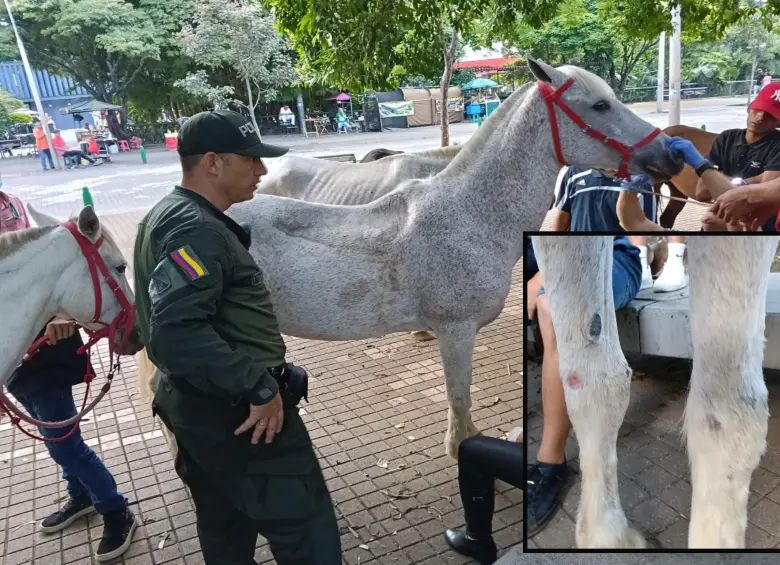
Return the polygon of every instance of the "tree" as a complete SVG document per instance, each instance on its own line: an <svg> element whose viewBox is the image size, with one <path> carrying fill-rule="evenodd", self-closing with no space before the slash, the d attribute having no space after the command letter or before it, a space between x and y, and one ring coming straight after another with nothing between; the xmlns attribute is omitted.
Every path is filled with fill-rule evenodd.
<svg viewBox="0 0 780 565"><path fill-rule="evenodd" d="M277 96L279 89L292 83L297 79L291 49L285 39L276 31L274 18L261 6L242 0L201 0L191 21L185 22L176 40L183 53L198 64L211 69L228 68L235 72L244 83L247 102L234 97L235 89L232 85L212 86L207 73L203 69L189 75L175 84L193 95L210 101L216 107L227 108L234 103L246 109L259 136L260 130L256 121L255 110L260 102L273 100Z"/></svg>
<svg viewBox="0 0 780 565"><path fill-rule="evenodd" d="M5 138L8 132L8 131L15 122L11 115L13 111L18 109L23 106L23 103L4 90L0 88L0 137Z"/></svg>
<svg viewBox="0 0 780 565"><path fill-rule="evenodd" d="M534 28L523 21L516 23L515 32L504 44L510 49L514 48L525 54L541 58L550 64L571 64L583 67L606 79L618 97L622 96L635 67L657 43L656 39L638 38L626 32L626 22L622 12L600 0L566 0L560 5L558 15L540 27Z"/></svg>
<svg viewBox="0 0 780 565"><path fill-rule="evenodd" d="M13 4L15 18L33 66L71 77L97 100L121 105L121 125L113 111L108 114L109 129L116 138L126 138L128 90L143 72L145 65L150 61L159 61L162 49L170 43L172 31L177 28L183 14L191 8L190 0L17 0ZM7 27L1 32L7 35L0 42L0 46L7 45L11 29ZM7 49L0 49L0 54L10 55Z"/></svg>
<svg viewBox="0 0 780 565"><path fill-rule="evenodd" d="M442 144L447 145L449 140L447 92L458 45L471 36L477 18L484 18L484 28L489 30L494 40L500 39L520 13L525 14L530 23L539 23L553 15L558 0L488 0L482 3L463 0L343 0L335 4L328 2L305 2L286 0L266 0L272 5L281 30L291 36L298 52L301 73L307 81L317 81L351 91L377 90L397 87L403 76L415 75L430 76L439 74L442 91Z"/></svg>

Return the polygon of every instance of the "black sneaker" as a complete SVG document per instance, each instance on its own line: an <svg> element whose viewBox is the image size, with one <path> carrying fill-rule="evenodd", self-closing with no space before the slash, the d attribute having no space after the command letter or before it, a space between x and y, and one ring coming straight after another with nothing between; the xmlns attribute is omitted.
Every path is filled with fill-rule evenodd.
<svg viewBox="0 0 780 565"><path fill-rule="evenodd" d="M40 524L40 530L45 533L53 533L61 531L79 518L92 513L95 509L88 494L84 494L74 498L70 498L67 502L61 509L44 519Z"/></svg>
<svg viewBox="0 0 780 565"><path fill-rule="evenodd" d="M118 557L127 551L132 541L132 537L137 525L134 514L127 507L125 510L104 515L104 528L103 535L96 554L96 558L98 562L102 562L109 561Z"/></svg>
<svg viewBox="0 0 780 565"><path fill-rule="evenodd" d="M527 494L526 508L528 533L529 539L539 533L549 522L553 517L563 499L569 475L569 469L567 464L551 464L538 462L528 467Z"/></svg>

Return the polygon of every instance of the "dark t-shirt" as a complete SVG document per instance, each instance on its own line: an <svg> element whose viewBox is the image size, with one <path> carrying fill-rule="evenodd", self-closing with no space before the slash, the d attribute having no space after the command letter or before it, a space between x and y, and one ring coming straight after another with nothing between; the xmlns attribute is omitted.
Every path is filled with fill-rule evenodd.
<svg viewBox="0 0 780 565"><path fill-rule="evenodd" d="M7 384L7 388L16 398L33 395L44 389L59 386L65 386L69 387L82 383L88 368L93 373L91 362L89 366L87 353L76 353L84 343L78 330L73 336L59 341L54 345L44 343L36 354L28 361L23 363L14 370ZM37 340L43 336L46 328L44 327L35 338Z"/></svg>
<svg viewBox="0 0 780 565"><path fill-rule="evenodd" d="M768 171L780 171L780 131L774 131L768 134L759 141L752 144L746 143L746 129L733 129L724 131L715 138L708 157L718 168L723 174L729 177L739 177L745 179L760 175ZM774 219L765 223L762 227L763 231L776 231Z"/></svg>
<svg viewBox="0 0 780 565"><path fill-rule="evenodd" d="M555 207L560 210L569 213L571 217L569 231L599 231L625 233L617 216L616 208L621 189L621 181L603 174L597 169L574 167L568 167L559 177L555 192ZM639 192L640 204L647 217L652 221L656 221L656 201L654 196ZM650 185L640 187L645 190L653 190Z"/></svg>

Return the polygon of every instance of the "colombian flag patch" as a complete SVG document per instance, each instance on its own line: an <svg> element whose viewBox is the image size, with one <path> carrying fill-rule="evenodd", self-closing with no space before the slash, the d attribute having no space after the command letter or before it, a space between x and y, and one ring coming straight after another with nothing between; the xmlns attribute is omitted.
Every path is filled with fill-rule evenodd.
<svg viewBox="0 0 780 565"><path fill-rule="evenodd" d="M171 258L187 275L192 280L196 280L207 275L208 271L189 245L187 245L178 249L171 253Z"/></svg>

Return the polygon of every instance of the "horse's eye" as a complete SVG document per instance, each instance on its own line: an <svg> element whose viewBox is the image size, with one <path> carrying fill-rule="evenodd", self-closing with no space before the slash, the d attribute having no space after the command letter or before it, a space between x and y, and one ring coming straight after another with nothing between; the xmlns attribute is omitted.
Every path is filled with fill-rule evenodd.
<svg viewBox="0 0 780 565"><path fill-rule="evenodd" d="M121 265L115 268L119 274L124 274L126 270L127 265Z"/></svg>
<svg viewBox="0 0 780 565"><path fill-rule="evenodd" d="M608 111L611 107L609 103L603 100L598 102L592 106L593 109L599 112L603 112Z"/></svg>

